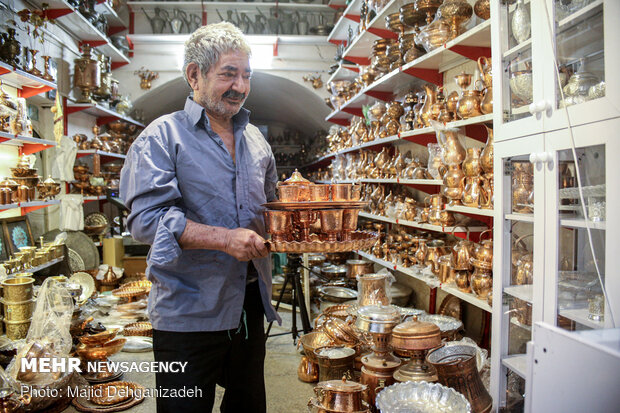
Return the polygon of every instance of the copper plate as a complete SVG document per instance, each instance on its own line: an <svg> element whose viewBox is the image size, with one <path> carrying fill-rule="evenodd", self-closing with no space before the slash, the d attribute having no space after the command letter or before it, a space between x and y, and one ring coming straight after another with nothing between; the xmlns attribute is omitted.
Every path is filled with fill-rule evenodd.
<svg viewBox="0 0 620 413"><path fill-rule="evenodd" d="M369 205L369 201L338 201L316 202L287 202L273 201L262 205L266 207L266 208L280 210L294 210L317 209L340 209L344 208L351 209L361 209Z"/></svg>
<svg viewBox="0 0 620 413"><path fill-rule="evenodd" d="M333 242L323 241L312 241L308 242L292 241L284 241L280 242L268 241L265 243L271 252L304 253L325 252L329 253L340 252L344 252L358 250L364 250L373 246L378 241L378 234L370 232L356 231L351 234L351 241L337 241Z"/></svg>

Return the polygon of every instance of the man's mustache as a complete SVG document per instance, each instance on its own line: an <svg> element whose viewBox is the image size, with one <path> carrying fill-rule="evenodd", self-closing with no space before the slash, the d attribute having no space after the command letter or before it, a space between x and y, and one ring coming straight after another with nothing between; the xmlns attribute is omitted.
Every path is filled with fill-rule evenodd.
<svg viewBox="0 0 620 413"><path fill-rule="evenodd" d="M225 98L231 98L237 100L241 100L245 99L245 93L240 93L235 91L231 89L232 90L229 90L222 95L224 99Z"/></svg>

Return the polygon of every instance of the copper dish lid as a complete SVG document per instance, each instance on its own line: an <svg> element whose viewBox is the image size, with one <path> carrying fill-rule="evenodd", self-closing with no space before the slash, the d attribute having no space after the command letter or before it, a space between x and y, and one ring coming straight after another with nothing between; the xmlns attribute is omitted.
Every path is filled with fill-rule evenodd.
<svg viewBox="0 0 620 413"><path fill-rule="evenodd" d="M415 315L412 320L399 324L392 329L392 346L398 349L415 351L432 349L441 345L441 336L439 327L435 324L431 323L418 321Z"/></svg>
<svg viewBox="0 0 620 413"><path fill-rule="evenodd" d="M357 336L349 324L342 320L337 318L332 318L323 324L323 329L328 336L335 342L338 344L356 344L358 340Z"/></svg>
<svg viewBox="0 0 620 413"><path fill-rule="evenodd" d="M312 182L306 179L299 173L297 169L295 169L290 178L286 179L282 184L283 185L308 185L312 184Z"/></svg>
<svg viewBox="0 0 620 413"><path fill-rule="evenodd" d="M356 320L356 326L361 330L372 333L383 334L389 334L396 325L400 322L401 318L399 311L395 307L389 306L368 305L358 309L358 316Z"/></svg>
<svg viewBox="0 0 620 413"><path fill-rule="evenodd" d="M340 380L332 380L320 382L316 385L326 390L347 393L357 392L361 392L365 390L367 386L353 381L348 380L344 377Z"/></svg>

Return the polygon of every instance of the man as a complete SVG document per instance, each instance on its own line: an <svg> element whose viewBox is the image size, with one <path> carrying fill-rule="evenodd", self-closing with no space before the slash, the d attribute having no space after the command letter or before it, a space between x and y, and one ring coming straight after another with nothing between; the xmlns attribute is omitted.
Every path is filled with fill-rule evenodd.
<svg viewBox="0 0 620 413"><path fill-rule="evenodd" d="M160 117L149 125L132 145L121 174L121 196L131 210L128 226L134 238L151 245L147 273L153 283L148 306L153 329L154 356L156 361L188 361L185 373L156 373L157 388L171 389L199 387L203 398L157 399L157 412L212 412L216 382L226 388L221 412L264 412L266 408L263 367L265 353L263 315L270 321L279 319L270 303L271 275L261 204L275 199L276 167L271 149L258 129L249 123L249 112L242 107L250 89L250 49L239 29L227 22L200 27L185 44L184 75L194 94L186 100L184 110Z"/></svg>

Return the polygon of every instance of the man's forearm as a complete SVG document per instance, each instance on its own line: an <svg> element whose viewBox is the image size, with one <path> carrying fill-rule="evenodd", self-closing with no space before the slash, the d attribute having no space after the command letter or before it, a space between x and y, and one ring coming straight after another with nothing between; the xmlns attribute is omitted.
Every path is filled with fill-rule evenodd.
<svg viewBox="0 0 620 413"><path fill-rule="evenodd" d="M187 219L187 222L184 230L178 242L182 249L204 249L224 251L226 247L228 229L221 227L205 225Z"/></svg>

